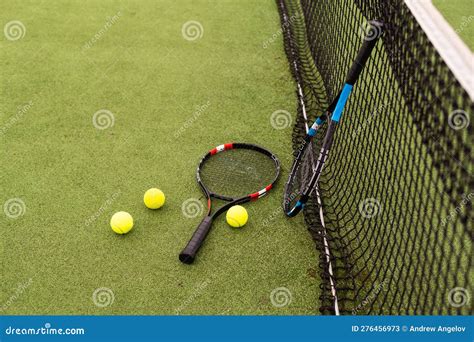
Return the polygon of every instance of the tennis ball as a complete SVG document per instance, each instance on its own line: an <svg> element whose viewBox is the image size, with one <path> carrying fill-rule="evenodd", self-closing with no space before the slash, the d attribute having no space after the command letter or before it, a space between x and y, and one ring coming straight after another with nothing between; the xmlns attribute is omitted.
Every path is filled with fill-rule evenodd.
<svg viewBox="0 0 474 342"><path fill-rule="evenodd" d="M247 222L248 218L248 215L247 210L243 207L239 205L234 205L236 206L233 206L227 211L226 216L227 223L231 226L236 228L244 226Z"/></svg>
<svg viewBox="0 0 474 342"><path fill-rule="evenodd" d="M110 222L111 227L114 232L118 234L125 234L129 232L132 228L133 226L133 219L132 217L129 213L122 211L114 214L111 219Z"/></svg>
<svg viewBox="0 0 474 342"><path fill-rule="evenodd" d="M164 193L160 190L156 188L152 188L148 190L147 190L144 195L144 202L147 207L151 209L157 209L163 206L165 202L165 197Z"/></svg>

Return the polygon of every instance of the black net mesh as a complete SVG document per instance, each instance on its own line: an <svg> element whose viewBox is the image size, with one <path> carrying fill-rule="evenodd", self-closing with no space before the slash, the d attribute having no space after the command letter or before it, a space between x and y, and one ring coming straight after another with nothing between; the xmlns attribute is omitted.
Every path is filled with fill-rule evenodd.
<svg viewBox="0 0 474 342"><path fill-rule="evenodd" d="M469 122L469 114L474 112L473 102L454 76L402 0L333 0L329 1L291 0L278 0L286 51L297 86L299 109L293 136L294 150L298 148L308 125L322 112L341 88L345 76L361 45L368 20L377 19L385 23L385 34L374 51L349 100L319 185L324 221L323 226L317 198L312 198L304 210L305 220L320 253L321 284L320 312L334 315L336 304L342 314L472 314L472 265L474 181L473 176L472 126ZM324 128L317 135L313 151L317 151L325 133Z"/></svg>

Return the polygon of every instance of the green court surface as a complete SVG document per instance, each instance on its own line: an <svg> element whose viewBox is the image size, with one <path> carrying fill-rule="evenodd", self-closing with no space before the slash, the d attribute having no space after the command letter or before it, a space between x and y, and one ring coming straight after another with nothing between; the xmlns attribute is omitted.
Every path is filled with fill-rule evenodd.
<svg viewBox="0 0 474 342"><path fill-rule="evenodd" d="M19 20L24 26L20 39L10 40L3 36L1 42L2 82L0 108L1 143L0 165L1 204L17 198L21 216L14 218L1 214L2 279L0 305L3 314L311 314L316 313L318 292L316 251L301 217L290 222L281 213L282 186L291 160L291 123L285 129L273 129L270 119L273 112L284 109L294 115L296 110L294 87L283 48L279 17L275 1L64 1L46 2L2 1L0 15L2 25ZM278 186L269 196L248 206L250 221L243 229L230 229L221 216L193 266L182 265L177 257L202 217L186 218L181 208L185 201L196 197L204 205L195 177L196 166L203 154L213 147L231 141L251 142L265 146L280 157L284 171ZM130 212L135 220L134 230L125 237L113 234L108 222L113 213L121 210ZM157 211L148 210L141 201L144 193L149 187L160 187L167 196L166 206ZM197 20L197 36L191 31L183 35L183 24ZM94 126L93 115L101 110L108 110L114 115L99 113Z"/></svg>
<svg viewBox="0 0 474 342"><path fill-rule="evenodd" d="M469 48L474 52L474 3L470 0L433 0L434 5L435 5Z"/></svg>
<svg viewBox="0 0 474 342"><path fill-rule="evenodd" d="M301 215L289 222L281 211L282 188L292 161L291 148L292 121L296 112L295 87L284 51L278 11L274 0L174 0L153 0L21 1L4 0L0 6L0 21L4 29L0 45L1 88L0 93L0 203L3 209L0 221L2 267L1 271L0 314L212 314L317 314L319 290L318 256ZM250 142L265 146L280 157L283 169L279 184L266 198L248 205L249 223L242 229L229 228L222 217L217 221L194 265L182 265L177 256L202 218L191 214L205 204L195 178L196 165L204 153L217 145L232 141ZM124 236L115 235L108 224L112 213L123 210L132 214L136 223L132 232ZM143 193L150 187L160 187L168 197L165 206L157 211L147 210L142 201ZM474 21L459 34L472 44ZM458 18L458 12L446 10L447 18ZM442 9L451 2L438 0L436 4ZM276 111L281 121L272 120ZM11 22L15 30L5 30Z"/></svg>

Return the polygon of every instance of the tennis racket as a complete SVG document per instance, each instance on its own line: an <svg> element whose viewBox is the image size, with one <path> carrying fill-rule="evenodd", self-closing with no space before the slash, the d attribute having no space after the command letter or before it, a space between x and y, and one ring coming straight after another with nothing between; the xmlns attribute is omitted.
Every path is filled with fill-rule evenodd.
<svg viewBox="0 0 474 342"><path fill-rule="evenodd" d="M179 260L187 265L193 263L198 252L210 230L213 222L218 216L232 206L256 200L266 195L276 182L280 172L280 164L276 156L266 149L252 144L240 143L229 143L217 147L209 151L201 160L197 169L197 181L207 199L207 205L208 209L206 217L200 223L187 245L179 256ZM226 202L212 214L211 210L211 199L220 200Z"/></svg>
<svg viewBox="0 0 474 342"><path fill-rule="evenodd" d="M285 185L283 208L286 215L290 217L294 217L303 209L320 177L331 148L335 131L341 118L344 108L351 93L354 85L357 81L378 40L383 33L382 24L377 21L370 21L369 24L367 35L361 48L346 77L345 83L342 88L323 114L317 118L307 133L297 152L287 183ZM313 154L312 141L318 130L329 119L328 126L318 158L314 163Z"/></svg>

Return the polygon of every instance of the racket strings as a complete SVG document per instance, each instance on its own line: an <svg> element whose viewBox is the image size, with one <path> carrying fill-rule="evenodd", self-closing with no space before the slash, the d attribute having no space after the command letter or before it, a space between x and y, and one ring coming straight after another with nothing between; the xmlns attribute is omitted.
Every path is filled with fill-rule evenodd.
<svg viewBox="0 0 474 342"><path fill-rule="evenodd" d="M239 198L260 190L272 183L276 176L277 171L273 160L268 156L257 151L242 149L234 149L219 153L209 158L202 166L200 173L201 179L206 188L213 193L233 198Z"/></svg>
<svg viewBox="0 0 474 342"><path fill-rule="evenodd" d="M288 210L295 206L301 195L306 189L316 166L319 154L321 148L321 144L319 140L313 139L310 144L305 149L300 161L296 166L295 172L287 185L285 209ZM326 127L322 127L320 131L324 131ZM324 132L318 132L318 134L322 133L323 136Z"/></svg>

